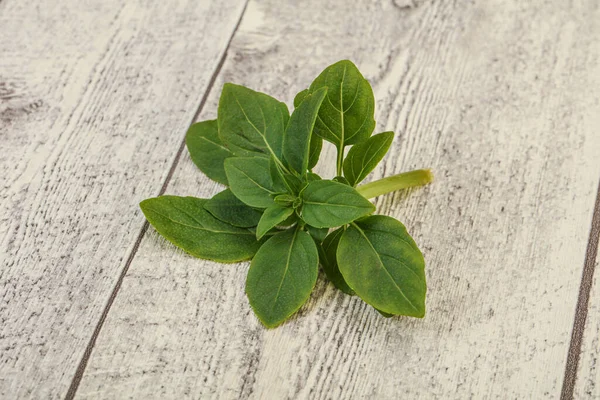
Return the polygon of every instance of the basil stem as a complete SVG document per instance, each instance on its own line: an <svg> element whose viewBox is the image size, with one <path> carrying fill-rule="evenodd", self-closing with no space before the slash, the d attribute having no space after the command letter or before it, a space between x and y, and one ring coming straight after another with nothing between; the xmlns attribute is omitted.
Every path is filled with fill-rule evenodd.
<svg viewBox="0 0 600 400"><path fill-rule="evenodd" d="M344 145L340 144L337 148L337 167L336 172L337 170L337 176L342 176L343 170L344 149Z"/></svg>
<svg viewBox="0 0 600 400"><path fill-rule="evenodd" d="M398 190L412 187L421 186L428 184L433 181L433 175L429 169L421 169L395 175L371 182L357 187L357 191L364 197L369 199Z"/></svg>

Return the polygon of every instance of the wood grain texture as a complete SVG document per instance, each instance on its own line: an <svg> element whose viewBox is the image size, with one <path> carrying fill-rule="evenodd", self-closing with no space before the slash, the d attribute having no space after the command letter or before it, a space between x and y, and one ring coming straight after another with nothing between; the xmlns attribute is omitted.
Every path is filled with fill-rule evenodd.
<svg viewBox="0 0 600 400"><path fill-rule="evenodd" d="M63 398L144 219L137 205L140 198L157 194L214 71L217 67L244 6L244 1L219 3L176 0L152 4L145 1L100 1L24 2L5 0L0 6L0 366L0 398Z"/></svg>
<svg viewBox="0 0 600 400"><path fill-rule="evenodd" d="M400 218L425 253L428 283L428 315L422 320L403 318L384 319L357 298L347 296L321 280L308 304L289 322L274 330L265 330L253 316L243 291L248 264L225 265L190 258L149 230L124 281L96 345L77 395L83 398L113 398L125 395L136 398L376 399L559 398L600 169L599 117L600 73L597 44L600 16L597 1L586 1L390 2L305 1L298 7L295 1L260 0L250 2L216 86L231 81L273 94L288 101L328 64L343 58L353 59L375 87L378 129L398 132L392 150L374 174L375 178L414 168L431 167L437 178L430 187L378 198L378 212ZM178 195L210 196L221 188L205 179L185 154L166 192ZM202 119L214 117L219 90L214 90ZM325 158L334 163L330 147Z"/></svg>
<svg viewBox="0 0 600 400"><path fill-rule="evenodd" d="M591 272L584 271L582 282L582 289L589 289L589 294L585 324L580 323L583 321L575 320L575 325L579 323L584 327L579 356L579 360L573 393L573 397L577 399L596 399L600 397L600 280L598 271L600 267L600 257L597 252L600 232L600 196L597 200L595 216L592 224L590 236L590 244L588 247L588 257L593 257L593 252L596 252L595 262ZM589 281L591 281L591 291L587 285ZM592 275L592 279L589 279L589 275ZM580 293L580 300L582 296Z"/></svg>
<svg viewBox="0 0 600 400"><path fill-rule="evenodd" d="M574 399L596 399L600 398L600 294L600 280L598 270L600 267L600 262L596 260L594 279L590 300L580 356L574 393Z"/></svg>

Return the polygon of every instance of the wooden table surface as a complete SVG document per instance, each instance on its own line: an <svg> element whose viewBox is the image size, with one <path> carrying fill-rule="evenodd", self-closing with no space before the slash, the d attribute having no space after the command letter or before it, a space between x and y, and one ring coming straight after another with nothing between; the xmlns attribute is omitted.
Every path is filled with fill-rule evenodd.
<svg viewBox="0 0 600 400"><path fill-rule="evenodd" d="M114 398L283 399L600 399L600 278L594 276L600 232L600 3L596 0L383 0L379 1L313 0L142 1L138 0L0 1L0 399ZM376 198L377 211L403 220L424 253L429 287L426 319L384 318L358 299L341 293L323 279L299 315L275 330L265 330L252 313L243 290L248 263L225 265L186 256L148 227L138 207L139 200L163 193L208 197L222 189L197 171L182 143L187 127L194 121L213 118L223 82L235 82L268 93L289 103L326 66L345 57L354 61L374 86L377 129L397 132L392 149L371 177L375 178L416 168L432 168L437 180L430 186ZM324 159L333 160L332 148L326 150Z"/></svg>

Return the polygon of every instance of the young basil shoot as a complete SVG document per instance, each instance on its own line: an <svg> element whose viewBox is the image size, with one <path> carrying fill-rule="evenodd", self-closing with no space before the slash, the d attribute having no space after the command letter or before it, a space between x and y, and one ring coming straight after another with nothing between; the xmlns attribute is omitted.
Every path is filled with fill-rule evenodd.
<svg viewBox="0 0 600 400"><path fill-rule="evenodd" d="M373 135L375 102L371 86L352 62L344 60L327 67L308 88L296 95L291 116L286 105L266 94L233 84L225 84L219 102L217 119L193 124L186 135L186 144L193 162L210 178L226 186L225 190L208 200L191 197L161 196L142 201L140 206L150 224L170 242L193 256L223 262L251 261L245 288L252 310L266 327L273 328L285 321L307 301L317 281L319 264L335 287L350 295L357 295L384 316L402 315L422 318L425 314L426 281L423 255L402 223L388 216L374 215L375 207L368 199L397 190L428 184L433 179L429 170L417 170L359 185L385 156L393 140L393 131ZM337 148L336 177L324 179L313 172L322 148L323 140L330 142Z"/></svg>

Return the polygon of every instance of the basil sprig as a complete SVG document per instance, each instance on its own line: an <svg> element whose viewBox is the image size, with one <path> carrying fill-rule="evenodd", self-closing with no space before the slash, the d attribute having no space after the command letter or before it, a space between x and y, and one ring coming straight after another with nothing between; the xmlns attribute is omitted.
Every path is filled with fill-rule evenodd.
<svg viewBox="0 0 600 400"><path fill-rule="evenodd" d="M358 186L385 156L393 140L393 131L372 135L375 127L373 92L369 83L352 62L344 60L327 67L306 90L301 91L294 99L295 110L290 114L285 104L266 94L233 84L224 84L219 104L217 120L200 122L191 126L186 135L186 144L193 162L210 178L228 187L209 200L191 197L161 196L142 201L140 206L148 221L166 239L193 256L223 262L235 262L252 259L246 283L246 293L253 311L266 327L276 327L297 311L309 298L317 280L319 264L335 287L350 295L357 295L384 316L402 315L422 318L425 314L426 281L423 255L402 223L388 216L372 215L375 209L369 198L400 189L427 184L433 179L429 170L415 170ZM336 168L337 176L325 180L312 171L319 158L324 139L337 147Z"/></svg>

